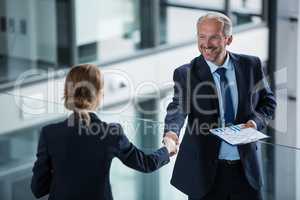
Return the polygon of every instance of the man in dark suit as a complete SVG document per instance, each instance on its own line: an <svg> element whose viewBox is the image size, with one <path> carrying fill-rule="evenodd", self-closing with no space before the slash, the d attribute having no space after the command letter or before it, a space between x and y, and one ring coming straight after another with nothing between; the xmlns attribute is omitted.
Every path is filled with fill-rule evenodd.
<svg viewBox="0 0 300 200"><path fill-rule="evenodd" d="M210 13L199 18L197 24L198 46L201 55L195 58L188 64L181 66L175 70L173 78L175 83L173 100L168 106L165 121L165 138L171 138L178 143L178 138L186 117L188 116L187 125L174 168L171 184L188 196L190 200L226 200L230 199L241 200L249 199L253 200L261 199L260 192L262 182L257 155L257 146L255 142L243 145L232 146L209 133L209 129L234 124L244 123L244 127L251 127L260 130L266 127L268 120L272 118L276 105L275 99L265 79L259 58L252 56L235 54L226 50L226 46L232 43L232 23L228 17L219 13Z"/></svg>

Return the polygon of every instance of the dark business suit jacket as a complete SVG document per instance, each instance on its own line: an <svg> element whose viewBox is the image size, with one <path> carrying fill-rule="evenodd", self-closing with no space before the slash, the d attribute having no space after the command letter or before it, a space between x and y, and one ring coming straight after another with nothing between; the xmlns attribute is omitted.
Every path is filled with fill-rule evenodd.
<svg viewBox="0 0 300 200"><path fill-rule="evenodd" d="M109 124L102 121L94 114L90 112L91 120L90 128L81 124L76 115L72 115L69 119L59 123L49 125L44 127L41 132L38 146L37 159L33 168L33 175L31 185L32 193L39 198L49 193L49 200L113 200L109 178L111 162L114 157L118 157L123 163L129 167L142 172L151 172L161 167L169 162L169 155L167 149L164 147L151 154L147 155L137 148L128 140L119 124Z"/></svg>
<svg viewBox="0 0 300 200"><path fill-rule="evenodd" d="M173 101L167 106L167 114L165 120L165 132L170 131L174 131L179 136L180 130L184 123L186 116L188 117L187 126L180 147L174 168L171 184L189 196L195 198L201 198L209 191L214 182L221 140L209 133L209 129L220 126L219 111L219 105L214 80L209 68L203 56L199 56L192 60L191 63L183 65L175 70L173 78L175 83ZM229 53L234 65L238 91L238 106L237 113L234 124L244 123L252 119L256 122L258 130L262 130L273 116L276 105L275 99L265 79L259 58L251 56ZM254 189L259 190L262 184L262 182L257 155L257 147L255 142L250 144L238 145L238 149L247 180Z"/></svg>

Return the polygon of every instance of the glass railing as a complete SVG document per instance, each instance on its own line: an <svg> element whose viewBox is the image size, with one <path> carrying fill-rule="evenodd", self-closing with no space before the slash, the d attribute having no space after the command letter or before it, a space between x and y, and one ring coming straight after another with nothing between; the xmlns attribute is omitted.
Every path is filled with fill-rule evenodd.
<svg viewBox="0 0 300 200"><path fill-rule="evenodd" d="M300 176L299 172L300 162L300 149L298 148L276 144L267 143L263 141L259 141L260 151L264 184L262 189L262 193L265 200L279 200L283 199L296 200L300 199L300 195L299 191L300 187Z"/></svg>
<svg viewBox="0 0 300 200"><path fill-rule="evenodd" d="M32 175L32 168L35 157L40 128L44 125L65 119L67 115L62 103L51 102L36 98L22 97L6 94L0 94L2 115L0 117L1 126L0 127L0 200L33 200L34 198L30 189L30 182ZM293 200L299 199L300 177L298 170L300 163L300 149L292 147L275 144L270 143L266 141L260 141L258 147L258 151L262 165L264 184L262 191L264 200L280 200L284 199ZM169 164L154 173L146 174L138 172L126 167L117 159L113 160L110 176L114 199L149 200L169 199L180 200L187 199L187 197L170 185L170 181L176 157L174 156ZM100 119L107 122L116 122L122 125L127 136L135 145L146 152L150 152L162 146L163 123L160 117L153 115L146 119L141 115L132 111L133 110L120 113L99 112L98 114Z"/></svg>

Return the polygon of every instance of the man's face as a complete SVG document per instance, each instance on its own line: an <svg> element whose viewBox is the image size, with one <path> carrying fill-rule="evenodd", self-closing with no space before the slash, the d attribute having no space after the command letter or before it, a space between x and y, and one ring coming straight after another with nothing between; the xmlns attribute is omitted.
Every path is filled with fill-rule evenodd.
<svg viewBox="0 0 300 200"><path fill-rule="evenodd" d="M226 45L230 44L232 40L232 36L225 36L223 33L223 28L222 23L214 19L205 19L205 20L198 24L197 30L198 36L198 49L205 59L219 65L223 64L226 54Z"/></svg>

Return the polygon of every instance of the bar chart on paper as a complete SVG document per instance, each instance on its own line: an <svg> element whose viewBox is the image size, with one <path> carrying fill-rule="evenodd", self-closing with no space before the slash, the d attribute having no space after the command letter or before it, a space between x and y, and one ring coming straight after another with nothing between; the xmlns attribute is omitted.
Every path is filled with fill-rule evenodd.
<svg viewBox="0 0 300 200"><path fill-rule="evenodd" d="M246 144L249 143L257 141L263 139L270 137L260 132L253 128L242 128L243 124L238 124L240 125L236 125L222 128L210 129L210 132L215 135L219 137L223 140L232 145Z"/></svg>

